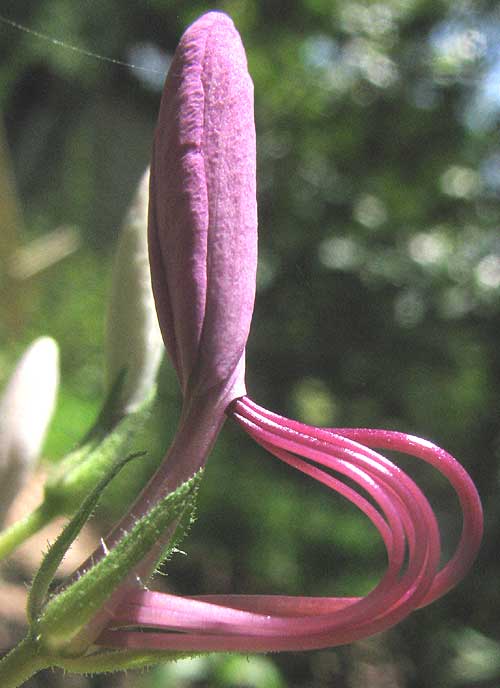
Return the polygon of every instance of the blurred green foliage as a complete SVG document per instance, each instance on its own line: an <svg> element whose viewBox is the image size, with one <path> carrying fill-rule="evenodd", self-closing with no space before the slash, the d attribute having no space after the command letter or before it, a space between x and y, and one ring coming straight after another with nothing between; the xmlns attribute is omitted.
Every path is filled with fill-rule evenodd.
<svg viewBox="0 0 500 688"><path fill-rule="evenodd" d="M259 288L248 354L248 386L253 398L279 412L326 425L385 426L427 436L454 452L471 472L483 496L487 522L486 541L475 569L458 589L380 638L333 651L250 659L220 658L163 668L128 685L230 686L263 688L285 686L439 686L456 688L500 683L500 651L498 538L500 327L500 151L498 134L500 108L500 11L497 2L461 0L230 0L218 2L155 0L118 1L3 0L2 15L83 49L147 68L143 71L100 60L0 23L0 100L23 216L18 238L21 247L61 226L77 227L80 247L68 257L15 284L29 295L15 330L7 329L9 302L1 304L0 384L22 348L36 335L51 334L61 345L63 389L45 454L52 460L69 450L89 426L102 400L103 327L108 277L120 221L148 158L164 72L184 27L205 9L228 10L243 36L255 85L258 152L260 247ZM338 499L264 455L234 428L227 426L211 458L200 500L200 519L185 544L189 557L177 557L169 564L167 584L182 592L257 592L358 594L368 591L384 568L384 551L370 525ZM446 550L455 542L459 528L452 494L426 468L411 463L411 472L428 491L441 519ZM170 373L165 425L173 423L176 392Z"/></svg>

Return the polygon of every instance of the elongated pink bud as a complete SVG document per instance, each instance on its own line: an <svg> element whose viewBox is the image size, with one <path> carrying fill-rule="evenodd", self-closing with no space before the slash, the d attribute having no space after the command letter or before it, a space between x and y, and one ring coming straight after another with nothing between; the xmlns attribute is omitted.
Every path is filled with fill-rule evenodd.
<svg viewBox="0 0 500 688"><path fill-rule="evenodd" d="M209 12L186 30L179 44L165 84L154 145L151 173L149 223L150 258L153 287L161 329L185 395L201 395L215 387L222 389L226 403L244 393L244 352L253 310L257 253L256 155L252 84L241 39L230 18L221 12Z"/></svg>
<svg viewBox="0 0 500 688"><path fill-rule="evenodd" d="M199 19L185 31L176 51L165 85L154 142L150 178L148 237L152 286L161 332L181 384L185 402L176 436L161 465L129 511L105 539L109 549L116 546L139 518L145 515L167 494L189 479L203 467L225 418L225 411L231 402L245 394L244 359L255 295L257 252L256 153L252 82L248 73L245 52L239 35L229 17L221 12L210 12ZM133 570L74 642L73 649L87 646L109 622L130 586L150 575L175 526L158 535L157 544ZM105 556L106 549L101 546L74 576Z"/></svg>

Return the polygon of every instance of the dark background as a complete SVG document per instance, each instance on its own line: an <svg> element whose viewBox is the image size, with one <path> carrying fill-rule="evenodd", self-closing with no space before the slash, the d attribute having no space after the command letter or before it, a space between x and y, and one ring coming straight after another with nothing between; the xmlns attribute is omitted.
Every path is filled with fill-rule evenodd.
<svg viewBox="0 0 500 688"><path fill-rule="evenodd" d="M500 197L500 11L496 2L385 0L374 2L319 0L197 2L94 0L1 0L0 14L70 45L147 68L145 72L106 62L0 23L0 110L14 185L8 194L0 192L0 211L18 214L14 232L1 231L0 382L5 380L17 356L36 335L49 334L59 341L62 357L62 386L57 414L44 453L53 461L69 450L89 426L103 399L102 347L109 272L121 219L148 159L164 73L183 29L203 11L216 8L230 12L244 41L255 86L260 240L259 288L248 352L247 377L250 396L266 407L313 424L394 428L427 437L454 453L475 478L486 512L486 540L474 570L457 589L389 632L343 649L252 658L216 657L166 667L142 676L95 678L92 686L192 686L389 688L500 686L498 507L499 457ZM174 558L168 569L168 585L183 593L220 592L364 595L384 571L383 549L372 528L355 511L318 486L271 459L228 423L210 460L201 496L198 522L183 546L189 556ZM425 489L441 520L444 549L450 551L460 530L459 512L450 489L417 461L403 464ZM36 258L10 279L5 268L14 254L30 247ZM86 685L83 680L49 674L32 685ZM60 237L66 237L68 256L60 259Z"/></svg>

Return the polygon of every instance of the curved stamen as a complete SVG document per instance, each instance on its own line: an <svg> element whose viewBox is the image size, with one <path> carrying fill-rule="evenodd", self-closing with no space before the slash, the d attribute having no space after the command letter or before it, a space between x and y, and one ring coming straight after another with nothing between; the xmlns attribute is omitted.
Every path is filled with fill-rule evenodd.
<svg viewBox="0 0 500 688"><path fill-rule="evenodd" d="M386 474L387 468L391 463L384 459L386 466L377 466L372 457L371 463L365 464L372 471L379 488L384 481L392 480L391 488L400 498L412 514L412 522L416 530L417 550L410 539L410 560L407 573L400 582L385 599L381 598L386 613L391 602L400 598L395 608L389 611L394 623L408 613L421 601L431 584L439 561L439 536L434 516L427 501L413 482L398 469L396 482ZM281 437L272 439L276 446L281 441L281 447L286 445L310 459L332 467L332 451L345 452L345 447L334 448L333 442L330 446L316 442L308 435L302 434L298 446L294 446L288 435L287 429L280 426L276 431ZM363 462L366 457L358 456L350 449L348 453L353 460ZM260 428L261 437L267 431ZM339 623L343 614L338 614L337 618ZM271 448L272 452L282 458L275 450ZM259 441L259 437L251 433ZM319 453L318 446L323 450ZM357 445L361 449L365 449Z"/></svg>
<svg viewBox="0 0 500 688"><path fill-rule="evenodd" d="M426 605L443 595L456 585L465 575L473 564L479 550L483 533L483 513L480 498L476 488L468 473L456 459L443 449L426 440L400 432L383 430L345 428L347 429L332 429L331 431L363 443L369 447L398 451L421 459L433 466L449 481L457 495L462 511L463 522L461 536L455 552L444 568L438 573L431 588L422 605Z"/></svg>
<svg viewBox="0 0 500 688"><path fill-rule="evenodd" d="M466 574L476 557L480 546L483 532L483 518L481 502L473 481L463 467L456 459L443 449L426 440L401 432L376 429L352 428L317 428L286 418L262 408L246 397L237 401L250 411L260 414L269 420L298 432L308 433L318 440L333 441L352 440L362 446L367 454L371 453L369 448L386 449L400 452L423 460L438 470L450 483L457 494L462 511L463 521L461 536L455 553L437 575L429 592L420 606L426 605L443 595L458 583ZM386 463L387 459L379 454L375 454L379 461Z"/></svg>
<svg viewBox="0 0 500 688"><path fill-rule="evenodd" d="M477 552L482 531L482 513L476 490L465 470L446 452L424 440L400 433L379 430L314 428L267 411L244 396L233 403L227 411L254 439L279 459L312 477L348 499L364 513L379 531L387 550L388 567L379 584L365 597L342 598L229 595L208 595L185 598L142 590L131 590L117 611L113 621L98 639L98 644L114 647L177 649L261 651L310 649L338 645L362 638L390 627L414 610L441 595L462 577ZM439 571L440 541L436 518L425 496L411 479L388 459L374 451L374 447L398 450L425 460L446 476L458 494L464 515L462 535L455 554ZM376 506L354 488L328 472L324 468L348 479L371 497Z"/></svg>

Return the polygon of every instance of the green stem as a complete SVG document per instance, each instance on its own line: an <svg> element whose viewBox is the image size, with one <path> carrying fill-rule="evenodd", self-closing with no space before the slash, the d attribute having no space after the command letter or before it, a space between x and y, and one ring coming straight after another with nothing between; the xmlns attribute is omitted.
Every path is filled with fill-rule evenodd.
<svg viewBox="0 0 500 688"><path fill-rule="evenodd" d="M50 661L47 657L40 654L38 645L34 639L29 636L27 636L0 661L0 685L4 688L17 688L33 675L39 671L50 666Z"/></svg>
<svg viewBox="0 0 500 688"><path fill-rule="evenodd" d="M68 658L58 657L53 660L53 665L63 669L69 673L87 674L109 673L134 669L144 669L162 663L197 657L210 654L201 652L185 651L176 652L172 651L159 651L125 650L108 650L81 657Z"/></svg>
<svg viewBox="0 0 500 688"><path fill-rule="evenodd" d="M0 561L8 556L22 543L40 530L51 521L55 514L46 504L43 503L29 514L0 533Z"/></svg>

